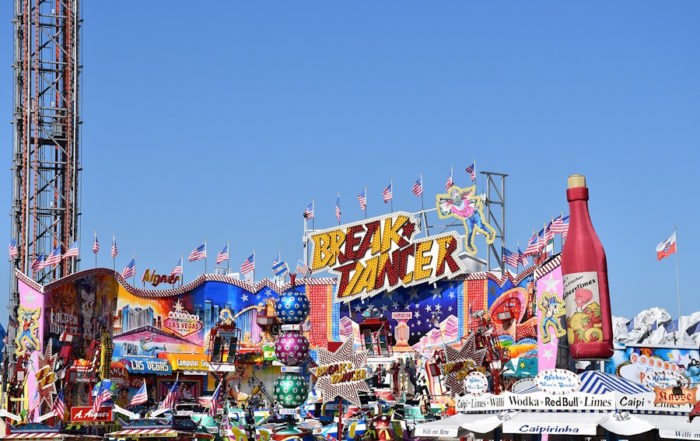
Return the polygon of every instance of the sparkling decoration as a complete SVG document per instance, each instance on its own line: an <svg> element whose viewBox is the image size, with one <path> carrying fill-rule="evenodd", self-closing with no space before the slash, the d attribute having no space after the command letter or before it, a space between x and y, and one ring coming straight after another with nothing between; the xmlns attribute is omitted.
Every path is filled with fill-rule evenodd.
<svg viewBox="0 0 700 441"><path fill-rule="evenodd" d="M306 399L308 392L308 386L305 380L301 375L294 373L285 373L276 379L274 385L274 397L284 408L295 408L301 405Z"/></svg>
<svg viewBox="0 0 700 441"><path fill-rule="evenodd" d="M291 332L286 332L279 335L275 343L275 354L278 360L283 364L289 366L298 366L304 361L305 361L308 355L309 345L308 339L299 332L293 331Z"/></svg>
<svg viewBox="0 0 700 441"><path fill-rule="evenodd" d="M323 402L332 402L337 396L349 401L354 405L361 406L358 391L371 392L365 380L367 376L366 365L367 351L354 352L353 340L348 338L334 353L323 348L318 348L318 366L310 370L317 378L315 389L323 394Z"/></svg>
<svg viewBox="0 0 700 441"><path fill-rule="evenodd" d="M470 334L460 351L450 346L446 346L445 353L446 362L441 367L441 372L446 376L445 385L457 395L463 395L465 392L464 381L469 372L481 366L486 353L486 349L476 350L474 334Z"/></svg>
<svg viewBox="0 0 700 441"><path fill-rule="evenodd" d="M52 352L50 343L48 344L43 355L39 354L38 359L38 368L35 373L37 384L37 388L41 402L46 402L49 407L53 407L53 396L57 393L56 386L56 375L54 369L57 357Z"/></svg>
<svg viewBox="0 0 700 441"><path fill-rule="evenodd" d="M293 291L282 294L277 302L275 308L277 317L283 324L298 324L303 322L308 316L310 309L310 304L307 297L304 293Z"/></svg>

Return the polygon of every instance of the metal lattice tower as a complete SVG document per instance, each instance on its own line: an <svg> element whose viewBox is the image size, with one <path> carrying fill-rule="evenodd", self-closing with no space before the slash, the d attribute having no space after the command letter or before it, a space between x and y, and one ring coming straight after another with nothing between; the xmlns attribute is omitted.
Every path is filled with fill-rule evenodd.
<svg viewBox="0 0 700 441"><path fill-rule="evenodd" d="M79 0L15 0L13 24L14 34L14 93L13 124L14 128L12 169L13 173L12 220L12 236L17 242L19 254L11 268L9 343L13 342L13 324L16 328L16 309L19 299L14 269L18 269L39 282L45 283L67 275L77 270L79 262L76 258L62 259L58 267L32 271L31 264L40 254L47 256L58 246L64 253L78 237L79 202L78 181L80 168L79 129L79 83L81 68L79 64L80 7Z"/></svg>
<svg viewBox="0 0 700 441"><path fill-rule="evenodd" d="M504 264L502 256L502 251L506 244L506 239L505 235L506 229L506 189L505 182L507 174L485 171L481 172L486 178L486 196L487 222L494 227L496 234L494 243L488 246L487 259L487 268L492 270L491 263L491 258L494 257L497 264L503 274L504 268ZM500 186L495 182L500 178ZM496 243L500 240L500 244Z"/></svg>

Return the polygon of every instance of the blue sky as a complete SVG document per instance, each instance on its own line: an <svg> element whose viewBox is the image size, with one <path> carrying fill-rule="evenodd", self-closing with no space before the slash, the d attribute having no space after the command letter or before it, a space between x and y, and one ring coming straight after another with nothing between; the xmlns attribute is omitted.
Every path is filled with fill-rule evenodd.
<svg viewBox="0 0 700 441"><path fill-rule="evenodd" d="M396 209L415 210L420 205L409 189L422 170L427 202L443 187L452 164L458 184L467 182L463 168L475 158L478 168L508 173L507 237L511 248L566 208L566 176L577 171L587 176L591 192L590 213L607 253L613 314L631 317L641 309L657 305L676 313L674 260L655 261L655 247L677 224L683 313L700 310L692 279L700 245L696 179L700 133L700 30L697 24L700 2L517 2L497 5L460 2L208 2L196 7L189 1L152 2L124 1L116 9L99 2L84 2L82 110L82 269L94 266L90 246L95 229L104 247L98 263L111 267L107 250L113 231L118 235L120 269L135 255L139 275L147 266L164 272L205 239L211 256L229 240L234 268L255 250L260 275L267 274L278 249L292 263L301 255L302 211L315 198L317 227L333 226L336 192L340 192L344 221L362 218L356 196L367 185L369 216L384 213L380 192L393 178ZM12 113L12 4L1 3L0 103L8 123ZM6 178L0 181L9 214L12 125L0 124L0 139L5 140ZM185 264L186 278L203 269L200 264ZM9 264L0 279L8 287ZM3 221L9 237L9 216Z"/></svg>

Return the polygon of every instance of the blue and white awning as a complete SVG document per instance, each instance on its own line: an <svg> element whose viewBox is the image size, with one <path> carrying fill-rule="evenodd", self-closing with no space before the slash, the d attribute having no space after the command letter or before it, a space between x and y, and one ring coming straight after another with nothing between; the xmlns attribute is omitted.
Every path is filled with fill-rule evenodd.
<svg viewBox="0 0 700 441"><path fill-rule="evenodd" d="M612 392L618 392L628 394L646 393L651 392L648 388L641 384L637 383L631 381L615 375L605 373L601 371L586 371L578 375L581 381L581 386L579 390L581 392L593 394L602 394ZM519 394L526 394L539 392L539 389L534 385L517 393Z"/></svg>

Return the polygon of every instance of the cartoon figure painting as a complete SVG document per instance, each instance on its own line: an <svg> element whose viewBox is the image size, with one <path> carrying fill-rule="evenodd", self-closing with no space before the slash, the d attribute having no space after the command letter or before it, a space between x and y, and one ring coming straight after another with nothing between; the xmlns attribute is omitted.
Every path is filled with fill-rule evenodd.
<svg viewBox="0 0 700 441"><path fill-rule="evenodd" d="M561 324L561 317L565 316L566 314L565 308L563 300L558 297L556 293L544 292L538 305L538 309L542 312L542 318L540 324L540 331L542 338L542 342L546 344L550 342L552 337L550 333L550 328L553 328L553 331L557 338L565 335L567 331Z"/></svg>
<svg viewBox="0 0 700 441"><path fill-rule="evenodd" d="M436 203L438 215L441 219L446 219L452 217L460 220L464 224L465 232L465 249L468 254L475 255L477 251L474 241L475 237L478 232L484 235L488 244L492 244L495 239L496 233L493 227L486 222L483 211L483 202L482 197L476 195L476 186L472 186L464 189L456 186L449 187L448 193L440 194L436 195Z"/></svg>
<svg viewBox="0 0 700 441"><path fill-rule="evenodd" d="M20 304L18 312L19 324L20 331L15 339L16 347L15 356L20 357L38 349L40 345L38 332L39 326L39 320L41 313L41 308L26 308Z"/></svg>

